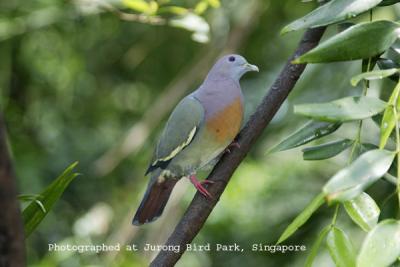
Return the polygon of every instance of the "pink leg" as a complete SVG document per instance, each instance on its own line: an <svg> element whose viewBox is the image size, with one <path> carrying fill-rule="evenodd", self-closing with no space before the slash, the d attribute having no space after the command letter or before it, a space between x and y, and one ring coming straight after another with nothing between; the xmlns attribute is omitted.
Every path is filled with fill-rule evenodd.
<svg viewBox="0 0 400 267"><path fill-rule="evenodd" d="M191 175L190 174L189 179L198 191L206 197L208 198L212 198L212 195L208 192L206 188L204 188L203 184L213 184L214 182L209 180L205 180L200 182L201 181L198 181L195 175Z"/></svg>
<svg viewBox="0 0 400 267"><path fill-rule="evenodd" d="M235 147L239 149L240 149L240 144L236 141L235 141L230 144L228 146L225 150L225 152L231 153L231 152L230 148Z"/></svg>

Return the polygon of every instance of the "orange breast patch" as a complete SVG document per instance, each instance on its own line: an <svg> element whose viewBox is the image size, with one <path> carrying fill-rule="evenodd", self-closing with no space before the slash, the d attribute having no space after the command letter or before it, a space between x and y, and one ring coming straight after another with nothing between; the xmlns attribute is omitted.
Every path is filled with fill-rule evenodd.
<svg viewBox="0 0 400 267"><path fill-rule="evenodd" d="M239 131L240 130L243 114L243 107L240 99L238 96L231 104L227 106L223 109L215 114L206 124L207 129L213 133L217 141L223 143L227 141L232 141Z"/></svg>

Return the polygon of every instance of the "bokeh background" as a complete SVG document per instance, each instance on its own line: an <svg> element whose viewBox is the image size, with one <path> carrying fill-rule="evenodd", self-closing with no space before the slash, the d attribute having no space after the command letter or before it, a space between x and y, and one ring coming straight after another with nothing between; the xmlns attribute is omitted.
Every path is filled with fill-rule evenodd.
<svg viewBox="0 0 400 267"><path fill-rule="evenodd" d="M197 87L214 61L221 55L232 52L243 54L251 63L260 66L260 73L249 73L241 80L246 102L246 115L251 114L296 46L302 32L296 32L282 36L278 33L284 25L315 8L316 2L258 0L186 1L182 0L158 1L160 5L174 5L188 9L190 16L165 12L155 19L126 14L142 13L129 8L129 2L94 0L29 0L0 1L0 105L6 120L20 192L27 194L39 193L72 162L79 161L78 170L82 175L73 181L51 212L27 241L29 266L47 267L58 266L146 266L154 256L154 252L107 252L99 253L48 252L48 244L137 244L140 248L144 243L163 244L193 197L195 190L185 179L179 183L162 217L154 223L140 227L132 227L131 220L147 183L144 173L163 125L174 105L185 95ZM361 71L359 61L351 63L340 63L308 66L291 96L282 107L262 137L234 175L223 196L194 242L198 244L240 244L246 251L242 253L186 252L176 266L302 266L308 252L285 253L251 252L251 245L259 243L273 245L288 224L320 190L325 181L347 162L347 152L328 161L308 162L302 160L300 148L270 155L266 151L307 121L292 114L292 104L330 100L343 96L360 94L360 88L352 88L348 79ZM334 209L325 205L286 244L306 245L308 250L321 228L330 222ZM370 189L379 205L385 200L383 212L394 208L386 198L393 190L383 180ZM340 211L338 224L347 231L357 246L364 234ZM398 18L400 10L397 5L374 10L374 18ZM324 246L316 259L315 266L334 266ZM363 132L364 140L376 140L378 129L373 123L367 123ZM336 137L354 137L354 126L350 124L335 132ZM390 84L373 81L371 92L376 94ZM192 10L200 2L208 2L197 16ZM324 38L337 31L337 27L330 27ZM363 15L357 20L367 20Z"/></svg>

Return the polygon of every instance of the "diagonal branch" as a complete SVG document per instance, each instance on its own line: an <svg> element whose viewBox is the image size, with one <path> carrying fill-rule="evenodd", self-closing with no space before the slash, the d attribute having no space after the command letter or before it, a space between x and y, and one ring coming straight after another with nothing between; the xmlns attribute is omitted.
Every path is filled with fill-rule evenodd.
<svg viewBox="0 0 400 267"><path fill-rule="evenodd" d="M12 165L6 140L6 132L4 123L1 113L0 115L0 266L11 266L20 267L25 266L25 264L24 230L23 230L19 207L19 204L16 197L16 181Z"/></svg>
<svg viewBox="0 0 400 267"><path fill-rule="evenodd" d="M150 267L163 267L174 266L186 250L186 244L190 244L200 230L219 199L234 172L256 141L260 136L293 88L303 72L306 66L305 64L294 65L290 62L295 58L316 46L324 33L325 27L310 29L305 32L295 52L284 67L267 94L263 99L255 112L250 118L246 125L239 134L237 140L240 145L240 149L235 149L230 153L224 155L215 167L207 179L216 181L210 188L209 192L215 197L210 200L206 199L197 193L186 211L184 215L167 241L165 245L179 245L181 249L178 254L173 251L161 251L151 263Z"/></svg>

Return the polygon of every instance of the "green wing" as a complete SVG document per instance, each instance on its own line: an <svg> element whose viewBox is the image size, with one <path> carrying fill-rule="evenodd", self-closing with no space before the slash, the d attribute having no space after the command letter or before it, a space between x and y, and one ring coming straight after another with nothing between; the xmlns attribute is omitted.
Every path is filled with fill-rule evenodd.
<svg viewBox="0 0 400 267"><path fill-rule="evenodd" d="M146 174L157 168L164 169L172 159L182 151L186 147L190 144L197 132L204 119L204 108L198 100L191 96L187 96L178 104L170 116L165 127L158 144L156 150L153 160L146 173Z"/></svg>

